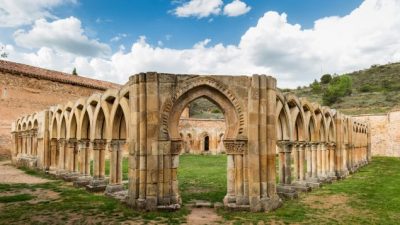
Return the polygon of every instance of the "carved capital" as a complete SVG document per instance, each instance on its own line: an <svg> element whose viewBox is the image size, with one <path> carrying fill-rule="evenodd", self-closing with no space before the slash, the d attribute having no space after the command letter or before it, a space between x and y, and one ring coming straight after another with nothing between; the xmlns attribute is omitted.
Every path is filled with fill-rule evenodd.
<svg viewBox="0 0 400 225"><path fill-rule="evenodd" d="M102 139L97 139L93 141L93 150L103 150L105 149L106 141Z"/></svg>
<svg viewBox="0 0 400 225"><path fill-rule="evenodd" d="M227 154L245 154L247 150L247 140L224 140L224 145Z"/></svg>
<svg viewBox="0 0 400 225"><path fill-rule="evenodd" d="M179 139L177 140L171 140L171 148L170 150L171 154L177 155L180 154L181 151L183 147L183 141Z"/></svg>

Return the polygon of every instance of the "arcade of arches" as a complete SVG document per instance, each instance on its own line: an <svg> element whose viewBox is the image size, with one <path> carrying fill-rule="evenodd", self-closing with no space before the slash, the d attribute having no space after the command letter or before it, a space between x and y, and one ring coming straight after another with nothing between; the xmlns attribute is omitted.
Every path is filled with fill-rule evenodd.
<svg viewBox="0 0 400 225"><path fill-rule="evenodd" d="M111 89L102 94L97 94L61 105L53 106L46 110L19 118L13 125L12 131L13 143L12 158L14 163L38 168L72 181L78 186L84 186L88 189L97 191L104 190L108 193L123 190L122 179L122 159L125 155L129 159L128 186L126 202L134 208L148 210L179 208L181 204L181 198L178 189L177 170L179 166L179 155L185 151L188 133L182 133L179 127L182 113L187 105L198 98L206 98L211 100L220 108L224 115L225 131L216 134L218 138L208 135L204 136L204 146L211 150L216 147L216 142L222 143L224 153L227 157L227 187L224 205L228 208L256 211L270 211L282 205L281 197L293 197L300 191L304 191L335 179L341 179L371 161L370 129L369 125L332 109L314 104L292 95L283 95L276 89L276 80L272 77L263 75L243 76L205 76L150 73L142 73L134 76L119 90ZM105 163L107 156L110 160L110 173L105 175ZM91 160L94 166L91 172Z"/></svg>

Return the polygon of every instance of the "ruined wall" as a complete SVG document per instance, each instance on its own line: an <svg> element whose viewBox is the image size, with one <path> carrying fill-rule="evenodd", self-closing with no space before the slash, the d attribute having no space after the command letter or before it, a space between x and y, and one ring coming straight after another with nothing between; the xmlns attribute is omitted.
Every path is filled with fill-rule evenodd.
<svg viewBox="0 0 400 225"><path fill-rule="evenodd" d="M366 115L356 116L354 117L365 121L370 122L371 128L372 155L377 156L387 156L400 157L400 110L395 112L391 112L387 114L371 115Z"/></svg>
<svg viewBox="0 0 400 225"><path fill-rule="evenodd" d="M183 151L182 153L203 154L217 154L224 153L223 141L224 133L226 129L225 120L221 119L207 119L185 118L181 118L179 124L180 134L184 142ZM209 138L209 142L208 144L209 150L205 152L205 138L207 135Z"/></svg>
<svg viewBox="0 0 400 225"><path fill-rule="evenodd" d="M75 77L58 72L0 60L0 157L6 157L10 155L10 144L11 139L10 132L12 121L16 120L20 116L43 110L49 106L54 105L71 100L76 100L82 97L89 96L96 92L104 92L111 83L99 81L82 77Z"/></svg>

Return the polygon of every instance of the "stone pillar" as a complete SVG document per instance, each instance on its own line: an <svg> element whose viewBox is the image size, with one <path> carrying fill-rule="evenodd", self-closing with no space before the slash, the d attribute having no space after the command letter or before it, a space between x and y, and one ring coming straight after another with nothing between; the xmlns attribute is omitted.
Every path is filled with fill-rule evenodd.
<svg viewBox="0 0 400 225"><path fill-rule="evenodd" d="M312 167L312 171L311 178L313 179L317 179L318 168L317 167L317 159L318 143L311 143L311 151L312 159L311 157L312 164L311 162Z"/></svg>
<svg viewBox="0 0 400 225"><path fill-rule="evenodd" d="M305 146L306 155L307 163L307 175L306 173L307 179L308 179L312 177L312 158L311 145L313 144L309 143L306 143Z"/></svg>
<svg viewBox="0 0 400 225"><path fill-rule="evenodd" d="M299 168L299 144L298 142L294 142L291 147L291 150L293 158L293 164L294 166L292 178L293 181L298 181L300 176L299 173L300 173Z"/></svg>
<svg viewBox="0 0 400 225"><path fill-rule="evenodd" d="M287 141L281 141L280 143L279 141L280 149L280 157L279 155L280 161L280 183L286 185L290 185L292 180L291 173L291 155L292 147L295 145L291 142Z"/></svg>
<svg viewBox="0 0 400 225"><path fill-rule="evenodd" d="M287 142L288 141L278 141L278 149L279 169L278 168L279 174L279 184L281 185L285 184L285 150L285 146Z"/></svg>
<svg viewBox="0 0 400 225"><path fill-rule="evenodd" d="M110 182L107 186L106 191L106 193L112 193L116 192L121 191L123 190L122 179L122 150L121 148L123 147L124 141L120 140L112 140L110 144L112 146L109 148L110 152Z"/></svg>
<svg viewBox="0 0 400 225"><path fill-rule="evenodd" d="M328 164L327 157L327 143L323 142L325 143L321 143L321 171L320 176L323 180L324 179L326 178L327 168L327 162Z"/></svg>
<svg viewBox="0 0 400 225"><path fill-rule="evenodd" d="M28 131L26 134L27 150L27 154L28 156L32 156L32 135L31 131Z"/></svg>
<svg viewBox="0 0 400 225"><path fill-rule="evenodd" d="M68 172L72 173L76 172L75 169L75 158L76 144L76 140L74 139L69 139L68 141L67 148L68 150L65 155L66 156L66 160L65 161L67 165L66 167L68 171Z"/></svg>
<svg viewBox="0 0 400 225"><path fill-rule="evenodd" d="M32 133L33 137L32 143L33 147L33 155L37 157L38 157L38 139L37 134L38 136L37 130L33 130L33 135Z"/></svg>
<svg viewBox="0 0 400 225"><path fill-rule="evenodd" d="M68 163L68 157L66 157L66 143L65 139L59 139L58 142L58 172L61 172L68 171L68 166L67 161Z"/></svg>
<svg viewBox="0 0 400 225"><path fill-rule="evenodd" d="M333 142L332 142L328 144L329 150L329 171L328 176L331 178L336 178L335 173L335 150L336 144Z"/></svg>
<svg viewBox="0 0 400 225"><path fill-rule="evenodd" d="M80 172L81 174L86 176L90 176L90 159L89 144L90 144L89 140L81 140L79 141L80 157Z"/></svg>
<svg viewBox="0 0 400 225"><path fill-rule="evenodd" d="M299 156L299 179L300 181L304 181L306 176L305 171L305 164L304 166L305 160L305 148L306 144L302 142L300 142L298 146Z"/></svg>
<svg viewBox="0 0 400 225"><path fill-rule="evenodd" d="M51 170L55 171L57 168L57 160L58 162L57 154L58 146L57 148L58 142L56 138L52 138L50 142L50 170Z"/></svg>
<svg viewBox="0 0 400 225"><path fill-rule="evenodd" d="M93 180L90 181L89 185L86 186L86 189L90 191L96 192L105 190L108 183L108 181L105 177L105 155L106 141L102 139L97 139L93 141L94 164L93 173Z"/></svg>

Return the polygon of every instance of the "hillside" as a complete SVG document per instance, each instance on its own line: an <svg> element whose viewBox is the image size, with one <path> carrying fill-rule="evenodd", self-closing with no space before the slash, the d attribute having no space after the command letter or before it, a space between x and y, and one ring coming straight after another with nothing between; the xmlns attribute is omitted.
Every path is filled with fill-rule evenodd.
<svg viewBox="0 0 400 225"><path fill-rule="evenodd" d="M382 113L397 109L400 109L400 63L390 63L392 64L380 65L374 65L367 69L341 75L348 75L352 80L351 95L344 97L329 107L338 109L347 114L361 114ZM311 101L322 104L322 94L329 84L323 84L319 80L319 85L321 86L322 92L318 93L312 90L311 85L307 87L298 88L294 90L288 89L281 90L285 93L290 92L300 97L305 97Z"/></svg>

